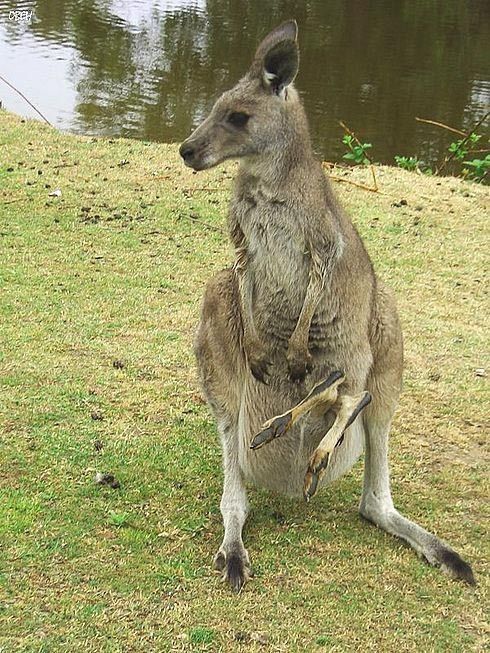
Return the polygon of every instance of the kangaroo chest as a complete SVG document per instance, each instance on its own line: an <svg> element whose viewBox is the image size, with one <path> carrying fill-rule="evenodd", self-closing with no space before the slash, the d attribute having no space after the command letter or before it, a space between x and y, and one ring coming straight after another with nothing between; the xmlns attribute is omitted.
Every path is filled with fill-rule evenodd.
<svg viewBox="0 0 490 653"><path fill-rule="evenodd" d="M246 251L246 264L244 274L249 275L253 288L254 312L267 315L280 313L287 322L297 320L308 285L310 260L305 239L300 226L301 220L295 216L294 209L288 201L277 196L270 196L256 184L249 187L238 195L232 204L233 219L237 221L244 238L243 246Z"/></svg>
<svg viewBox="0 0 490 653"><path fill-rule="evenodd" d="M248 285L251 289L254 322L259 333L280 341L287 341L293 331L299 316L308 285L310 260L303 233L300 226L301 222L295 214L291 204L279 196L272 196L256 185L251 185L237 196L232 204L232 218L238 224L243 237L242 246L246 253L243 274L247 276Z"/></svg>

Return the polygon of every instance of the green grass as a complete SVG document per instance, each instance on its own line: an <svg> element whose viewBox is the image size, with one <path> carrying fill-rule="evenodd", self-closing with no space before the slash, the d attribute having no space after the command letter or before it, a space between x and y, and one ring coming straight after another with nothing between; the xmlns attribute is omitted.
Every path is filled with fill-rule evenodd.
<svg viewBox="0 0 490 653"><path fill-rule="evenodd" d="M472 562L479 584L476 591L457 583L419 561L408 547L357 518L363 463L307 506L253 488L250 492L252 511L244 534L256 575L239 597L232 594L210 567L222 535L219 507L222 477L219 447L213 421L199 394L191 346L205 280L232 260L224 222L235 164L197 175L181 166L175 146L117 140L77 138L0 111L0 400L0 652L11 653L174 651L484 651L488 583L487 446L484 429L488 406L488 379L475 375L476 368L490 368L485 354L488 308L485 299L488 189L455 179L429 178L390 168L377 169L382 194L369 193L346 183L334 187L353 216L380 274L397 292L406 341L405 390L392 432L391 459L394 498L402 510L444 538ZM119 490L95 483L95 472L112 473L120 483ZM346 173L351 180L370 182L361 169ZM409 205L393 207L403 197ZM59 187L62 197L48 196Z"/></svg>

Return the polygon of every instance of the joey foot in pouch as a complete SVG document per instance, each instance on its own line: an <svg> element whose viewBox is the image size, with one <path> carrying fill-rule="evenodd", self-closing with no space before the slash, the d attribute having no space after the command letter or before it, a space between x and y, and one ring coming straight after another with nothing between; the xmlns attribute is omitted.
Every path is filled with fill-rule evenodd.
<svg viewBox="0 0 490 653"><path fill-rule="evenodd" d="M365 391L356 395L341 395L334 409L336 413L336 417L333 424L319 444L310 459L304 481L304 497L307 502L314 496L318 488L318 484L326 469L330 460L330 456L334 449L342 444L344 438L344 434L347 429L354 421L359 414L371 401L371 396L369 392Z"/></svg>
<svg viewBox="0 0 490 653"><path fill-rule="evenodd" d="M283 435L304 415L317 408L324 412L337 401L338 393L338 387L344 382L345 377L342 371L336 370L330 374L327 378L313 387L303 400L285 413L274 417L268 420L262 425L262 430L252 438L250 446L254 450Z"/></svg>

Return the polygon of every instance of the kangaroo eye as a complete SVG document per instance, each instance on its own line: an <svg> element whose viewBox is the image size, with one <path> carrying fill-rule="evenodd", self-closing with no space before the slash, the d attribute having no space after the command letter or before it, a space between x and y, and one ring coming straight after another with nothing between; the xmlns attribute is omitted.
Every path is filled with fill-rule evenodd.
<svg viewBox="0 0 490 653"><path fill-rule="evenodd" d="M241 127L245 126L248 121L250 116L248 114L241 112L232 112L228 117L227 122L236 127Z"/></svg>

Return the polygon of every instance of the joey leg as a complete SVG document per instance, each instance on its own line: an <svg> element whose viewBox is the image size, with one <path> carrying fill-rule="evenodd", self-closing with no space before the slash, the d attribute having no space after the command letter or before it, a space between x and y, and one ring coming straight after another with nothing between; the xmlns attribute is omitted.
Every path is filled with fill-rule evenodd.
<svg viewBox="0 0 490 653"><path fill-rule="evenodd" d="M283 435L293 426L298 419L313 410L320 409L324 412L337 401L338 391L338 386L346 379L341 371L335 371L330 374L328 378L315 386L301 402L291 409L282 415L276 416L264 423L262 429L253 439L250 446L253 449L257 449L270 442L274 439Z"/></svg>
<svg viewBox="0 0 490 653"><path fill-rule="evenodd" d="M345 431L354 421L358 415L371 401L371 395L366 391L353 396L347 395L342 395L337 402L338 410L334 423L323 438L310 459L304 481L304 496L306 501L313 497L317 490L318 484L327 467L330 455L336 446L341 444Z"/></svg>

